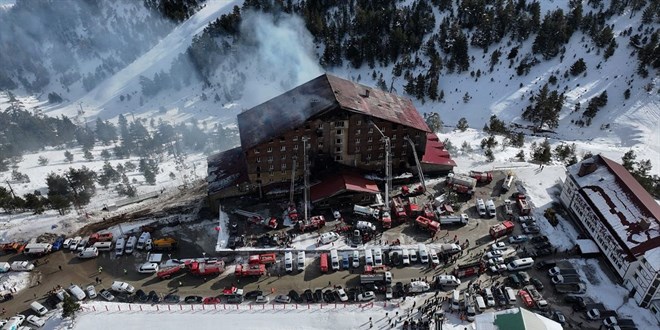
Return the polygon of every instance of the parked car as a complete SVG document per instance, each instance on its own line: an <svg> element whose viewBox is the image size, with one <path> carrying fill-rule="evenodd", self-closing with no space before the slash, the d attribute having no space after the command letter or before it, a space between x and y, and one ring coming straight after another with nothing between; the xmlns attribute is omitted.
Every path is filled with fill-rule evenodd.
<svg viewBox="0 0 660 330"><path fill-rule="evenodd" d="M274 301L278 303L282 303L287 304L291 302L291 298L289 296L285 295L277 295L274 300Z"/></svg>
<svg viewBox="0 0 660 330"><path fill-rule="evenodd" d="M386 300L389 300L393 298L394 297L393 293L393 289L392 286L387 286L386 290L385 295Z"/></svg>
<svg viewBox="0 0 660 330"><path fill-rule="evenodd" d="M90 285L86 287L85 291L89 299L93 299L97 297L97 294L94 286L92 285Z"/></svg>
<svg viewBox="0 0 660 330"><path fill-rule="evenodd" d="M131 285L125 282L118 281L114 281L111 286L111 290L118 292L133 293L136 289Z"/></svg>
<svg viewBox="0 0 660 330"><path fill-rule="evenodd" d="M316 289L313 293L314 302L318 303L323 301L323 291L320 289Z"/></svg>
<svg viewBox="0 0 660 330"><path fill-rule="evenodd" d="M263 295L263 292L260 290L252 290L254 291L250 291L245 294L245 298L248 299L255 299L258 297Z"/></svg>
<svg viewBox="0 0 660 330"><path fill-rule="evenodd" d="M336 292L338 296L340 301L343 302L344 302L348 301L348 297L344 289L340 286L338 287L336 287Z"/></svg>
<svg viewBox="0 0 660 330"><path fill-rule="evenodd" d="M221 303L221 299L217 297L205 297L203 300L203 304L219 304Z"/></svg>
<svg viewBox="0 0 660 330"><path fill-rule="evenodd" d="M562 325L566 323L566 317L559 311L554 311L553 319L557 321L558 323L562 324Z"/></svg>
<svg viewBox="0 0 660 330"><path fill-rule="evenodd" d="M256 297L255 302L255 303L264 304L269 302L269 298L268 296L260 295Z"/></svg>
<svg viewBox="0 0 660 330"><path fill-rule="evenodd" d="M336 301L335 294L335 293L332 289L328 289L324 291L323 296L325 302L328 303L332 303Z"/></svg>
<svg viewBox="0 0 660 330"><path fill-rule="evenodd" d="M75 285L71 285L68 289L72 296L77 300L81 301L85 299L87 297L85 293L79 286L74 284Z"/></svg>
<svg viewBox="0 0 660 330"><path fill-rule="evenodd" d="M99 291L99 295L103 298L108 301L112 301L115 300L115 296L109 291L105 289L103 289Z"/></svg>
<svg viewBox="0 0 660 330"><path fill-rule="evenodd" d="M184 298L184 302L190 304L199 304L203 302L203 297L199 296L187 296Z"/></svg>
<svg viewBox="0 0 660 330"><path fill-rule="evenodd" d="M529 226L525 228L524 227L523 232L526 234L536 234L540 232L540 228L537 226Z"/></svg>
<svg viewBox="0 0 660 330"><path fill-rule="evenodd" d="M29 315L28 317L27 315L26 321L31 325L37 328L44 326L45 322L45 320L35 315Z"/></svg>
<svg viewBox="0 0 660 330"><path fill-rule="evenodd" d="M541 249L547 249L552 248L552 244L549 242L543 242L539 243L535 243L534 246L535 248L540 250Z"/></svg>
<svg viewBox="0 0 660 330"><path fill-rule="evenodd" d="M601 318L600 313L601 312L597 309L590 309L592 310L588 310L586 314L587 318L591 320L597 320Z"/></svg>
<svg viewBox="0 0 660 330"><path fill-rule="evenodd" d="M362 302L370 301L375 300L375 293L372 291L367 291L363 293L362 293L357 296L357 301Z"/></svg>
<svg viewBox="0 0 660 330"><path fill-rule="evenodd" d="M180 296L173 294L168 294L164 297L163 298L163 302L172 304L176 304L180 302Z"/></svg>
<svg viewBox="0 0 660 330"><path fill-rule="evenodd" d="M160 302L160 296L153 290L149 292L148 297L149 295L149 299L152 303L156 304Z"/></svg>
<svg viewBox="0 0 660 330"><path fill-rule="evenodd" d="M498 243L493 243L491 246L491 250L506 250L508 248L506 244L503 242L496 242Z"/></svg>
<svg viewBox="0 0 660 330"><path fill-rule="evenodd" d="M543 261L538 262L535 266L536 269L540 270L544 269L548 269L556 266L556 262L543 260Z"/></svg>
<svg viewBox="0 0 660 330"><path fill-rule="evenodd" d="M531 279L530 275L526 272L522 271L518 272L517 273L517 274L523 284L526 285L530 283L530 279Z"/></svg>
<svg viewBox="0 0 660 330"><path fill-rule="evenodd" d="M539 236L535 236L531 238L531 242L533 243L537 243L546 242L549 240L547 236L541 235Z"/></svg>
<svg viewBox="0 0 660 330"><path fill-rule="evenodd" d="M303 303L303 299L302 298L295 290L290 290L292 291L289 291L288 295L291 299L294 302L299 303Z"/></svg>
<svg viewBox="0 0 660 330"><path fill-rule="evenodd" d="M486 253L483 255L483 259L486 260L498 257L502 257L503 254L502 251L498 250L494 250Z"/></svg>
<svg viewBox="0 0 660 330"><path fill-rule="evenodd" d="M306 301L307 302L309 303L314 302L313 293L311 289L307 289L303 292L303 296Z"/></svg>
<svg viewBox="0 0 660 330"><path fill-rule="evenodd" d="M135 292L135 297L137 298L139 302L147 302L149 299L149 297L143 290L139 289Z"/></svg>
<svg viewBox="0 0 660 330"><path fill-rule="evenodd" d="M534 277L533 279L532 277L530 281L532 284L537 290L542 291L544 288L544 286L542 282L538 279Z"/></svg>
<svg viewBox="0 0 660 330"><path fill-rule="evenodd" d="M517 235L509 237L509 243L512 244L521 244L527 241L528 240L528 236L526 235Z"/></svg>

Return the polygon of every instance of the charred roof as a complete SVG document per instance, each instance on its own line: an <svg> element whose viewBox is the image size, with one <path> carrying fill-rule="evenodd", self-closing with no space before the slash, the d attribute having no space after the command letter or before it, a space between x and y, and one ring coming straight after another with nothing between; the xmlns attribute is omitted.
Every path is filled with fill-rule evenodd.
<svg viewBox="0 0 660 330"><path fill-rule="evenodd" d="M238 115L238 123L242 147L246 150L292 129L298 128L307 120L338 108L351 112L364 114L427 132L430 131L423 118L417 111L411 100L403 97L349 81L329 74L324 74L320 76Z"/></svg>

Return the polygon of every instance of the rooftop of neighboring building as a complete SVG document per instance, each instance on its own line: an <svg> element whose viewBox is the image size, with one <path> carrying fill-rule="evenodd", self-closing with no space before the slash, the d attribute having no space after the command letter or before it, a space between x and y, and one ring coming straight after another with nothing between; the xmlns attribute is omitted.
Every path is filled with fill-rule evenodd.
<svg viewBox="0 0 660 330"><path fill-rule="evenodd" d="M207 173L208 193L211 194L229 187L233 185L237 185L248 181L247 169L245 165L246 163L245 157L241 147L237 147L210 156L207 158L208 166Z"/></svg>
<svg viewBox="0 0 660 330"><path fill-rule="evenodd" d="M444 144L440 142L438 136L434 133L427 133L427 138L424 155L420 161L423 163L444 165L451 166L456 166L455 161L451 159L449 152L444 148Z"/></svg>
<svg viewBox="0 0 660 330"><path fill-rule="evenodd" d="M523 308L518 307L499 311L484 313L476 316L475 321L475 329L478 330L537 330L559 330L563 329L560 324L552 320Z"/></svg>
<svg viewBox="0 0 660 330"><path fill-rule="evenodd" d="M568 171L580 187L582 192L592 205L594 209L606 219L605 223L616 236L620 244L628 249L628 252L637 257L647 252L660 247L660 207L657 203L623 166L601 155L596 155L591 158L568 167Z"/></svg>

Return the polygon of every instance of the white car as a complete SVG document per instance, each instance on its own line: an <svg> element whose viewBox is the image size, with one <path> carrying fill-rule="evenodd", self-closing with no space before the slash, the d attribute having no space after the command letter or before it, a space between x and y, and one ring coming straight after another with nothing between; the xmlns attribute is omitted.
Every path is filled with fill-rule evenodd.
<svg viewBox="0 0 660 330"><path fill-rule="evenodd" d="M506 214L509 215L513 215L512 204L511 200L505 200L504 203L504 209Z"/></svg>
<svg viewBox="0 0 660 330"><path fill-rule="evenodd" d="M509 237L509 243L512 244L521 244L525 242L529 239L527 235L517 235Z"/></svg>
<svg viewBox="0 0 660 330"><path fill-rule="evenodd" d="M588 319L593 320L597 320L601 318L600 313L601 312L597 309L592 309L588 311L587 310L586 316L587 314Z"/></svg>
<svg viewBox="0 0 660 330"><path fill-rule="evenodd" d="M490 271L494 273L501 273L507 271L507 266L504 264L497 264L489 267Z"/></svg>
<svg viewBox="0 0 660 330"><path fill-rule="evenodd" d="M338 296L340 301L344 302L348 301L348 297L345 291L342 287L337 287L336 292Z"/></svg>
<svg viewBox="0 0 660 330"><path fill-rule="evenodd" d="M414 249L409 249L409 254L410 262L412 263L416 263L418 259L417 258L417 251Z"/></svg>
<svg viewBox="0 0 660 330"><path fill-rule="evenodd" d="M30 263L27 261L15 261L11 263L10 268L13 271L30 271L34 270L34 264Z"/></svg>
<svg viewBox="0 0 660 330"><path fill-rule="evenodd" d="M551 277L553 277L561 274L561 270L557 267L554 267L548 270L548 275Z"/></svg>
<svg viewBox="0 0 660 330"><path fill-rule="evenodd" d="M328 244L336 241L339 240L340 236L337 233L333 232L328 232L321 234L320 238L319 238L321 243L324 244Z"/></svg>
<svg viewBox="0 0 660 330"><path fill-rule="evenodd" d="M97 297L97 294L94 286L92 285L88 285L85 290L89 299L93 299Z"/></svg>
<svg viewBox="0 0 660 330"><path fill-rule="evenodd" d="M374 300L376 297L375 298L375 293L372 291L367 291L363 293L358 295L357 297L357 301L361 302L365 302Z"/></svg>
<svg viewBox="0 0 660 330"><path fill-rule="evenodd" d="M496 257L488 260L488 265L492 266L497 265L504 264L504 259L501 257Z"/></svg>
<svg viewBox="0 0 660 330"><path fill-rule="evenodd" d="M82 237L80 236L76 236L78 237L73 238L70 243L69 246L69 250L72 251L76 251L78 246L82 239Z"/></svg>
<svg viewBox="0 0 660 330"><path fill-rule="evenodd" d="M498 243L493 243L491 246L491 248L493 251L498 250L506 250L508 248L504 242L496 242Z"/></svg>
<svg viewBox="0 0 660 330"><path fill-rule="evenodd" d="M105 300L109 301L113 301L115 298L110 291L103 289L99 292L99 295L105 299Z"/></svg>
<svg viewBox="0 0 660 330"><path fill-rule="evenodd" d="M134 293L135 289L133 286L125 282L118 281L114 281L111 286L111 290L122 293Z"/></svg>
<svg viewBox="0 0 660 330"><path fill-rule="evenodd" d="M433 249L429 250L431 262L433 266L438 266L440 263L438 256L435 250Z"/></svg>
<svg viewBox="0 0 660 330"><path fill-rule="evenodd" d="M260 295L256 297L255 303L264 304L269 302L269 298L268 296Z"/></svg>
<svg viewBox="0 0 660 330"><path fill-rule="evenodd" d="M85 293L79 286L74 284L69 287L68 290L73 297L77 300L81 301L87 298L86 294Z"/></svg>
<svg viewBox="0 0 660 330"><path fill-rule="evenodd" d="M354 268L358 268L360 265L360 256L359 251L355 250L354 252L353 250L352 261L352 267Z"/></svg>
<svg viewBox="0 0 660 330"><path fill-rule="evenodd" d="M483 255L483 259L486 260L498 257L502 257L503 253L503 252L499 250L495 250L486 253Z"/></svg>
<svg viewBox="0 0 660 330"><path fill-rule="evenodd" d="M26 320L29 324L34 326L38 328L39 328L45 325L45 320L35 315L31 315L27 317Z"/></svg>
<svg viewBox="0 0 660 330"><path fill-rule="evenodd" d="M274 300L275 302L287 304L291 302L291 298L289 296L285 295L278 295Z"/></svg>

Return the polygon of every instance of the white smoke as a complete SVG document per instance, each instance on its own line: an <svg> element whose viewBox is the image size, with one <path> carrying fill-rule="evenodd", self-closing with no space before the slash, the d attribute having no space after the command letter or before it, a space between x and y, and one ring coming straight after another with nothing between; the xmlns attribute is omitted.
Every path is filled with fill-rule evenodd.
<svg viewBox="0 0 660 330"><path fill-rule="evenodd" d="M258 104L301 84L321 75L324 71L320 66L314 51L315 47L312 36L307 29L304 22L300 17L283 13L275 15L265 13L245 12L241 26L241 33L245 40L245 44L241 46L239 52L240 56L245 56L241 62L246 63L247 78L245 84L244 105L249 107Z"/></svg>

